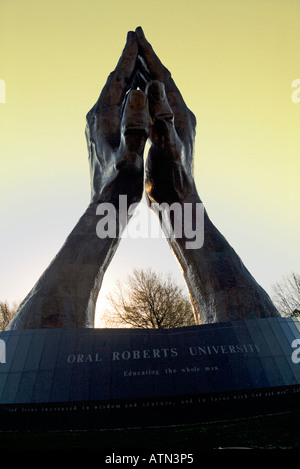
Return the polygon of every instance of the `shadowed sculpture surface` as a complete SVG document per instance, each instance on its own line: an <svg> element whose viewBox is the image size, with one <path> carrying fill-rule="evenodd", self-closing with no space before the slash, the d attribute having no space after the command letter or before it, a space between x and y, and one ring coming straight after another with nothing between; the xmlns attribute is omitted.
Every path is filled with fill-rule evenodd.
<svg viewBox="0 0 300 469"><path fill-rule="evenodd" d="M7 329L63 328L68 327L94 327L95 307L105 272L116 251L122 233L134 212L124 219L119 212L118 202L120 195L126 195L128 206L141 201L144 186L148 204L190 204L194 207L201 202L193 177L193 160L196 118L186 105L169 72L159 59L146 39L141 28L135 30L128 33L125 47L114 71L109 76L97 102L87 115L86 137L88 146L91 181L91 202L57 255L21 304ZM186 237L167 236L170 246L181 266L189 291L197 322L208 323L262 317L280 316L268 295L252 276L228 242L212 223L205 210L204 219L204 245L198 249L186 249ZM99 238L95 228L100 217L95 212L100 203L112 203L115 207L117 232L114 238ZM174 227L174 221L166 209L160 220L162 230L169 235ZM144 182L143 152L148 137L150 141L150 149L147 157Z"/></svg>

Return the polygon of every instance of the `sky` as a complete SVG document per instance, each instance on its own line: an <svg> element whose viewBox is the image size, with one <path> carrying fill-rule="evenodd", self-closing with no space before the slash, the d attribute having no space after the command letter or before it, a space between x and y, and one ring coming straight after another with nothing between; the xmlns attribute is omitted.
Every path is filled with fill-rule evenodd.
<svg viewBox="0 0 300 469"><path fill-rule="evenodd" d="M292 271L300 272L299 240L300 236L299 204L300 200L300 66L299 55L300 33L300 0L126 0L0 0L0 266L0 301L19 302L25 297L56 254L88 205L90 196L88 156L85 138L85 116L97 99L109 73L114 69L124 46L127 32L141 26L157 54L170 71L186 102L197 118L194 175L198 191L212 221L228 240L257 281L270 293L273 284ZM123 239L106 273L97 305L96 326L101 324L102 313L106 307L106 296L117 280L124 281L134 268L151 268L159 272L171 272L178 283L184 285L181 269L164 238L154 239Z"/></svg>

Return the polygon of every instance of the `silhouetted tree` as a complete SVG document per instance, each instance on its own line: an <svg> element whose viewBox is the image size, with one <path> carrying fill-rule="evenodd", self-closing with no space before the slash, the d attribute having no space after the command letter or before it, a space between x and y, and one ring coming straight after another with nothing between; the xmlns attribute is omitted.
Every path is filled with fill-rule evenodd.
<svg viewBox="0 0 300 469"><path fill-rule="evenodd" d="M146 270L140 269L135 269L132 275L129 275L124 285L117 281L116 290L108 296L109 302L112 310L106 311L104 319L106 324L115 325L120 325L146 329L151 328L171 328L191 325L195 325L195 322L191 303L188 297L172 278L170 274L165 275L157 273L150 269Z"/></svg>
<svg viewBox="0 0 300 469"><path fill-rule="evenodd" d="M273 292L272 299L275 305L279 311L283 316L294 317L300 316L300 275L296 273L292 273L288 276L283 277L282 281L275 283L272 287Z"/></svg>
<svg viewBox="0 0 300 469"><path fill-rule="evenodd" d="M0 330L5 330L5 329L12 318L16 312L17 306L15 303L10 307L7 301L1 302L0 300Z"/></svg>

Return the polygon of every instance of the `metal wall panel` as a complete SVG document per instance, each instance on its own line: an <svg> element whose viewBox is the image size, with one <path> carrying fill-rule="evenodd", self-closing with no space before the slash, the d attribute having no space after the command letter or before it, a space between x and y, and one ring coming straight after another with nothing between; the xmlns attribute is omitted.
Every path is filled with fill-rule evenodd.
<svg viewBox="0 0 300 469"><path fill-rule="evenodd" d="M297 318L272 318L268 319L256 319L165 330L107 329L49 329L2 332L0 338L6 342L6 363L0 363L0 404L78 402L157 398L167 396L195 395L289 386L300 386L300 363L292 362L292 341L300 338L300 323Z"/></svg>

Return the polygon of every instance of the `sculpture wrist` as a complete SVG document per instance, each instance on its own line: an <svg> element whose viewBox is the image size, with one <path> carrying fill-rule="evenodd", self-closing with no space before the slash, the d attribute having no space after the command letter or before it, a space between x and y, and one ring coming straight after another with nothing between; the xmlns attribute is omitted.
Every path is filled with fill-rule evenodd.
<svg viewBox="0 0 300 469"><path fill-rule="evenodd" d="M232 247L213 224L204 210L204 243L200 249L186 249L186 237L176 238L169 238L170 246L181 266L190 295L196 316L203 323L219 322L240 319L249 319L255 317L272 317L279 315L268 295L256 282Z"/></svg>

